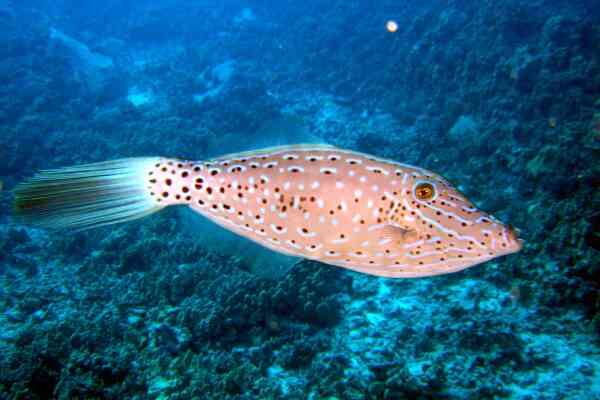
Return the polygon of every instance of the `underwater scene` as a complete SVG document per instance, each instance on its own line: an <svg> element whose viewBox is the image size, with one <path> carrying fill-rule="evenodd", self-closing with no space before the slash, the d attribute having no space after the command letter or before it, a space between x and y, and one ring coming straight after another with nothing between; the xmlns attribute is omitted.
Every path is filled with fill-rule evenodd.
<svg viewBox="0 0 600 400"><path fill-rule="evenodd" d="M595 0L476 1L341 0L0 0L0 399L600 399L600 4Z"/></svg>

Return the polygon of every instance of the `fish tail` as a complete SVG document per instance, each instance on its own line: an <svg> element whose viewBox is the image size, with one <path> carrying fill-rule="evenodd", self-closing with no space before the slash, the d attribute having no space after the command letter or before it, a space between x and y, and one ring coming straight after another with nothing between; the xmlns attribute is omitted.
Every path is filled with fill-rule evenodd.
<svg viewBox="0 0 600 400"><path fill-rule="evenodd" d="M169 204L160 204L153 192L149 182L156 167L163 159L157 158L132 158L67 167L51 170L41 171L31 178L16 186L14 190L14 212L18 219L27 224L52 229L72 228L80 230L138 219L158 211Z"/></svg>

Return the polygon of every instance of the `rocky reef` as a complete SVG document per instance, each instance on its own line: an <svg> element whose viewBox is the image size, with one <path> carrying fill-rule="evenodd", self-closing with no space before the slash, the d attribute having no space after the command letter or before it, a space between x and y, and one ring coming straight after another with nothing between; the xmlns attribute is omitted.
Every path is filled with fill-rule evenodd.
<svg viewBox="0 0 600 400"><path fill-rule="evenodd" d="M223 2L209 6L195 2L52 2L41 0L28 5L0 1L0 236L0 399L74 398L191 399L309 398L350 399L455 398L584 399L600 397L600 222L599 205L600 147L600 15L593 1L504 1L457 2L339 1ZM210 246L194 229L190 214L169 210L139 222L82 232L49 232L25 227L11 217L12 186L35 170L129 156L162 155L201 160L268 132L301 124L316 138L336 145L429 168L447 177L481 208L518 227L526 243L522 252L451 275L417 280L391 280L366 276L304 260L279 277L256 273L239 254ZM387 20L397 21L395 33L384 28Z"/></svg>

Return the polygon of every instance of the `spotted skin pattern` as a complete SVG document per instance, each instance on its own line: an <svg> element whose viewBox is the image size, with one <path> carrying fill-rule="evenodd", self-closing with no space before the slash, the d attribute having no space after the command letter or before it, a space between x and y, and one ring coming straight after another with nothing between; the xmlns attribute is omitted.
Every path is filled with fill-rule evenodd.
<svg viewBox="0 0 600 400"><path fill-rule="evenodd" d="M467 199L440 176L423 169L358 153L325 146L296 145L228 156L206 162L196 162L162 158L148 173L148 192L160 206L185 204L223 227L277 252L307 258L369 274L388 277L419 277L454 272L521 249L522 244L512 229L474 207ZM432 198L421 199L416 191L424 185L433 189Z"/></svg>

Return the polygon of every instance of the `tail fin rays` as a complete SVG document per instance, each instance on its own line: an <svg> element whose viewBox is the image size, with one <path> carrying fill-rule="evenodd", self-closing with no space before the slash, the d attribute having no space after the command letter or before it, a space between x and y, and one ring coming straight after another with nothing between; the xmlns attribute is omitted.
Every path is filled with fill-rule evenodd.
<svg viewBox="0 0 600 400"><path fill-rule="evenodd" d="M15 197L14 206L15 215L25 223L45 228L74 228L80 230L138 219L162 209L151 196L147 187L147 174L160 158L130 158L43 171L14 188Z"/></svg>

